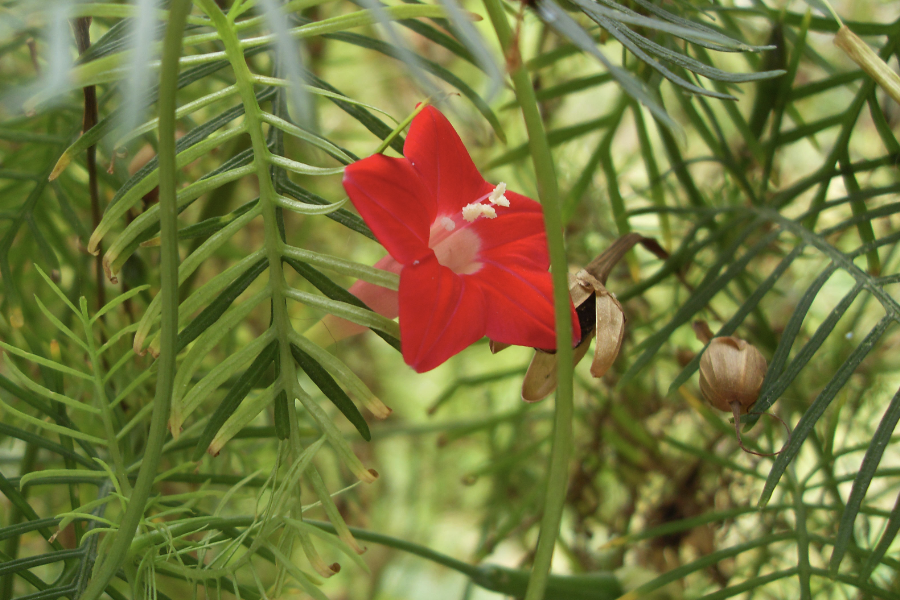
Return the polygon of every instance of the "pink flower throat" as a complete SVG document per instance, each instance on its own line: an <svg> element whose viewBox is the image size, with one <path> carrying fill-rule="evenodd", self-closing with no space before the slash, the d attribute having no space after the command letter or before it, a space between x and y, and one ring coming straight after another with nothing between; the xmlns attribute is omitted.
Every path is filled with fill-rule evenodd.
<svg viewBox="0 0 900 600"><path fill-rule="evenodd" d="M507 185L501 182L492 192L485 194L463 208L458 214L439 214L431 225L428 245L434 252L439 263L459 275L470 275L479 271L483 265L478 260L478 254L481 247L481 238L469 224L482 217L492 219L497 217L495 206L508 207L509 203L504 194ZM485 204L486 199L489 203Z"/></svg>

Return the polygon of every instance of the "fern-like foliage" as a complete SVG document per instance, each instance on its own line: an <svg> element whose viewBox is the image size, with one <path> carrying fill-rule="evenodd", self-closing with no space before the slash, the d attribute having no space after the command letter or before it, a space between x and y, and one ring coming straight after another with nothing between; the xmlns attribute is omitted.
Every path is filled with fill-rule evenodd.
<svg viewBox="0 0 900 600"><path fill-rule="evenodd" d="M125 395L112 398L107 394L108 386L122 376L123 360L105 368L114 350L134 328L125 328L99 345L96 334L99 320L146 289L139 287L119 296L91 316L85 297L77 307L39 267L38 272L68 310L68 315L61 320L35 295L34 304L62 338L62 345L55 339L51 342L49 356L43 355L39 338L26 335L35 351L27 351L0 340L5 369L13 378L0 376L0 386L8 395L8 401L0 400L0 408L3 412L2 434L26 443L26 459L20 466L19 477L8 478L0 474L1 490L15 508L14 518L0 530L0 535L6 542L2 567L4 596L9 597L14 588L14 579L21 577L38 590L25 597L50 598L77 596L84 588L97 555L97 534L106 529L97 525L112 523L103 517L108 501L124 498L130 486L121 440L134 424L120 430L117 412ZM55 485L68 486L71 512L54 517L41 517L27 498L33 486ZM16 558L20 539L33 532L38 533L48 545L47 552ZM78 483L94 484L101 490L98 500L79 506ZM31 471L38 451L49 452L63 467ZM73 529L75 548L66 548L56 537L74 518L80 522ZM83 368L68 366L61 353L61 348L72 348L75 355L83 358ZM62 564L51 582L31 570L58 563ZM43 376L43 384L31 378L21 361L39 369ZM143 376L134 380L129 390L139 388L149 377ZM92 423L96 421L103 423L99 433ZM64 321L76 326L77 334Z"/></svg>

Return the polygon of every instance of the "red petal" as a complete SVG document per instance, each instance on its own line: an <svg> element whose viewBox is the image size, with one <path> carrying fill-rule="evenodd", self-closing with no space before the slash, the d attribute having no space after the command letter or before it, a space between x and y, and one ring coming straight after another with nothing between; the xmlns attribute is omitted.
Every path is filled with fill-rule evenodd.
<svg viewBox="0 0 900 600"><path fill-rule="evenodd" d="M484 295L486 310L486 335L494 341L549 350L556 348L556 339L551 275L547 272L510 267L505 263L485 262L483 269L468 278L476 280ZM580 327L574 307L570 302L574 344L580 341Z"/></svg>
<svg viewBox="0 0 900 600"><path fill-rule="evenodd" d="M493 190L493 186L485 182L472 161L469 154L455 130L443 114L432 106L428 106L413 119L404 147L404 153L437 200L437 214L448 215L459 211L466 205Z"/></svg>
<svg viewBox="0 0 900 600"><path fill-rule="evenodd" d="M344 187L354 205L379 240L393 257L402 264L407 264L429 253L428 244L431 224L434 220L436 208L432 195L406 159L392 158L377 154L347 166L343 178Z"/></svg>
<svg viewBox="0 0 900 600"><path fill-rule="evenodd" d="M419 264L405 266L401 274L400 293L400 312L401 342L404 360L419 373L435 368L482 337L485 332L484 300L480 288L470 278L460 277L438 263L434 255L421 260Z"/></svg>
<svg viewBox="0 0 900 600"><path fill-rule="evenodd" d="M481 243L479 253L479 259L497 262L509 266L516 266L545 272L549 267L549 259L543 217L541 207L538 203L524 196L508 191L506 195L510 202L510 207L496 207L498 216L494 219L480 218L467 226L479 235Z"/></svg>

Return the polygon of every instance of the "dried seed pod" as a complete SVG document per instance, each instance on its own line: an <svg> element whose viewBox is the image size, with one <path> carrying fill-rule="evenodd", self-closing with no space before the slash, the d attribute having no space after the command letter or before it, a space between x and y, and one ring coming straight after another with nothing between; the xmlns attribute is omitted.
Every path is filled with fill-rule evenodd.
<svg viewBox="0 0 900 600"><path fill-rule="evenodd" d="M591 374L596 378L602 377L612 365L619 353L624 337L625 318L623 309L618 301L599 280L585 270L581 270L575 276L569 275L569 292L581 322L582 340L574 349L573 363L578 364L587 353L592 339L596 339L594 356L591 366ZM545 398L555 389L557 382L557 355L537 349L523 380L522 399L527 402L536 402Z"/></svg>
<svg viewBox="0 0 900 600"><path fill-rule="evenodd" d="M741 339L734 337L719 337L711 340L700 361L700 388L703 395L710 404L720 410L732 412L734 403L738 404L738 415L746 413L758 397L767 369L766 360L754 346Z"/></svg>
<svg viewBox="0 0 900 600"><path fill-rule="evenodd" d="M759 456L775 456L783 450L773 453L761 453L748 449L743 443L740 431L740 414L746 414L758 398L767 370L767 362L760 352L752 345L741 339L729 336L711 339L700 361L700 387L702 394L714 408L732 413L738 443L745 452ZM704 322L698 322L693 325L698 338L702 339L711 332ZM763 413L783 423L788 433L788 441L791 433L787 424L773 413Z"/></svg>

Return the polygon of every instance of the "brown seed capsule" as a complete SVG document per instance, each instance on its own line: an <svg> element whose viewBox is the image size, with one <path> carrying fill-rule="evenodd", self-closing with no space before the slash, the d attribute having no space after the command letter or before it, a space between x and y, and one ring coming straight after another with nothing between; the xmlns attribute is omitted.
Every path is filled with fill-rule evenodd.
<svg viewBox="0 0 900 600"><path fill-rule="evenodd" d="M711 340L700 361L700 388L703 395L710 404L720 410L732 412L734 401L740 405L740 413L746 413L757 399L767 370L766 360L754 346L741 339L734 337L719 337Z"/></svg>
<svg viewBox="0 0 900 600"><path fill-rule="evenodd" d="M754 346L743 340L735 337L720 337L712 338L713 333L704 321L696 321L693 326L698 339L708 345L700 361L700 387L702 394L711 405L720 410L733 413L736 441L745 452L759 456L775 456L783 450L773 453L762 453L747 448L743 443L740 430L741 414L746 414L758 398L767 370L766 360ZM762 413L781 422L786 428L790 440L790 429L786 423L774 413Z"/></svg>

